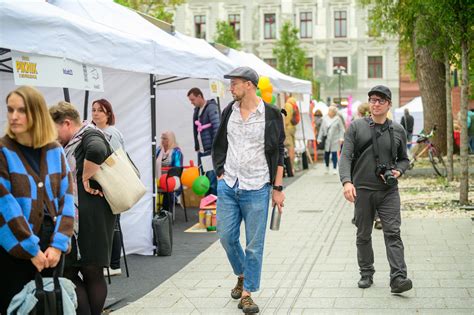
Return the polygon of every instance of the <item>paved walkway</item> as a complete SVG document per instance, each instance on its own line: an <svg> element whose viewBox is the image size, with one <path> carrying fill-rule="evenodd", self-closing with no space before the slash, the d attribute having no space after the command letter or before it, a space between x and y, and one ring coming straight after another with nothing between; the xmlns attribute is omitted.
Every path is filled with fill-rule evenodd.
<svg viewBox="0 0 474 315"><path fill-rule="evenodd" d="M356 260L355 227L350 223L353 213L352 206L343 199L341 186L336 175L323 175L321 165L301 177L286 190L287 199L280 231L267 233L261 288L254 296L261 309L261 314L399 314L472 314L474 291L472 225L471 219L405 219L401 225L409 277L413 280L414 288L402 295L390 295L388 267L383 240L383 234L375 229L373 236L373 243L377 270L372 288L363 290L356 287L359 276ZM237 307L238 302L230 298L230 289L235 285L236 279L232 272L220 243L216 242L184 268L144 297L114 313L121 314L243 314Z"/></svg>

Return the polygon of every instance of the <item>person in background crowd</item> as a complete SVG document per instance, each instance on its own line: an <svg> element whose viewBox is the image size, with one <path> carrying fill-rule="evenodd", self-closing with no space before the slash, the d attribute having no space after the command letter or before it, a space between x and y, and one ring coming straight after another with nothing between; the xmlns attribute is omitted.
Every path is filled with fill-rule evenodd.
<svg viewBox="0 0 474 315"><path fill-rule="evenodd" d="M73 231L74 217L73 185L72 176L62 148L56 141L57 133L42 94L33 87L22 86L8 94L6 98L7 116L7 124L6 135L0 139L0 314L7 314L7 309L12 299L29 281L33 280L36 272L41 272L43 276L52 276L52 269L58 265L62 254L67 252Z"/></svg>
<svg viewBox="0 0 474 315"><path fill-rule="evenodd" d="M411 143L413 134L414 120L413 116L409 114L409 110L410 109L406 108L404 110L404 114L401 119L400 124L402 125L406 132L407 138L407 149L410 150L412 145Z"/></svg>
<svg viewBox="0 0 474 315"><path fill-rule="evenodd" d="M314 114L315 135L316 140L317 138L322 125L323 119L323 115L321 111L322 110L317 109Z"/></svg>
<svg viewBox="0 0 474 315"><path fill-rule="evenodd" d="M161 145L157 148L156 157L156 178L159 179L163 172L162 167L179 167L183 166L183 155L178 145L174 132L170 131L164 131L161 136ZM163 194L163 203L162 205L164 209L169 210L171 205L170 206L170 202L174 201L175 197L175 193Z"/></svg>
<svg viewBox="0 0 474 315"><path fill-rule="evenodd" d="M469 142L470 154L474 154L474 110L470 110L467 114L467 122L468 132Z"/></svg>
<svg viewBox="0 0 474 315"><path fill-rule="evenodd" d="M199 88L195 87L188 91L187 95L189 100L195 107L193 115L193 129L195 148L196 153L197 151L198 164L202 166L202 157L210 156L211 154L212 145L220 123L220 115L219 108L214 99L206 100L203 95L202 91ZM217 194L217 180L214 170L209 170L205 175L210 179L210 188L207 194Z"/></svg>
<svg viewBox="0 0 474 315"><path fill-rule="evenodd" d="M108 139L114 151L120 148L125 149L123 135L115 126L115 117L112 106L106 99L100 99L92 102L92 122L108 136ZM106 268L104 271L104 275L110 274L112 276L121 275L122 271L120 266L121 250L121 242L119 225L120 223L120 215L117 215L114 231L112 251L111 255L110 268L108 272Z"/></svg>
<svg viewBox="0 0 474 315"><path fill-rule="evenodd" d="M343 141L344 133L345 128L342 121L339 117L337 113L337 108L334 106L330 106L327 116L324 117L321 129L318 135L318 143L323 142L323 137L327 136L326 137L324 152L324 156L326 168L326 174L329 173L330 168L329 167L330 157L332 158L333 170L333 174L337 174L338 151Z"/></svg>
<svg viewBox="0 0 474 315"><path fill-rule="evenodd" d="M77 314L98 315L102 313L107 294L107 286L102 269L109 266L111 255L115 221L116 217L112 212L108 203L104 197L100 185L91 178L97 172L104 161L112 152L103 132L92 124L82 124L78 112L72 104L65 102L61 102L50 108L50 113L56 125L59 141L64 147L67 159L72 171L75 182L75 202L77 206L78 224L75 228L75 233L73 237L71 253L66 258L65 277L71 279L76 286L76 292L78 299L78 305Z"/></svg>
<svg viewBox="0 0 474 315"><path fill-rule="evenodd" d="M259 313L259 308L250 295L259 290L260 284L270 192L272 190L272 203L281 214L284 204L283 179L284 145L285 135L281 110L275 106L264 103L256 94L259 77L255 71L248 67L239 67L223 77L230 79L230 90L234 100L222 112L222 121L213 145L212 157L218 180L217 221L217 231L234 273L238 277L236 286L231 291L231 298L240 300L238 307L245 313ZM240 230L243 219L245 226L247 245L244 251L240 243Z"/></svg>
<svg viewBox="0 0 474 315"><path fill-rule="evenodd" d="M367 103L363 103L358 106L357 111L358 118L370 117L370 105Z"/></svg>
<svg viewBox="0 0 474 315"><path fill-rule="evenodd" d="M295 174L294 164L295 162L295 143L296 125L292 121L294 113L294 107L296 104L296 100L292 97L288 97L284 106L286 112L286 116L284 117L285 137L285 147L288 151L288 154L292 169L292 174Z"/></svg>

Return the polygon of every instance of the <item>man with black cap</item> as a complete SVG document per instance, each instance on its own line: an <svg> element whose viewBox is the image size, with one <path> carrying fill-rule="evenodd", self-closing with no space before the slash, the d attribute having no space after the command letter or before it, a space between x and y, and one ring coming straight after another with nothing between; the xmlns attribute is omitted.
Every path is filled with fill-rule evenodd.
<svg viewBox="0 0 474 315"><path fill-rule="evenodd" d="M230 80L230 91L234 99L222 112L221 123L213 144L212 157L215 171L218 177L217 224L217 231L235 275L238 277L237 284L231 291L232 298L240 300L238 306L245 313L256 313L260 310L251 297L251 293L259 289L260 283L265 235L270 195L274 206L281 212L285 198L282 185L283 175L284 143L285 138L282 115L277 107L265 103L255 94L260 76L250 67L239 67L223 77ZM245 253L239 241L241 221L244 221L246 233L246 246Z"/></svg>
<svg viewBox="0 0 474 315"><path fill-rule="evenodd" d="M392 293L402 293L412 288L412 282L407 277L407 269L404 257L404 248L400 233L401 218L400 211L400 198L398 188L398 178L408 169L409 163L406 150L406 136L404 128L399 124L388 119L387 115L391 107L391 89L381 85L377 85L368 92L371 117L353 121L346 133L341 157L339 170L345 198L350 202L355 202L355 221L357 228L357 255L361 278L358 283L359 288L368 288L373 284L374 264L374 257L371 239L372 227L376 208L382 223L387 256L390 267L390 285Z"/></svg>

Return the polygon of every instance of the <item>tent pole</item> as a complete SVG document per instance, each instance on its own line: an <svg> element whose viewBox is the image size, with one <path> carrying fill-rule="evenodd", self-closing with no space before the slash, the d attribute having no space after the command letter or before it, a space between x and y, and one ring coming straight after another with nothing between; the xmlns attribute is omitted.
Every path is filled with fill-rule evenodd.
<svg viewBox="0 0 474 315"><path fill-rule="evenodd" d="M152 179L153 179L152 183L153 189L152 188L153 196L153 216L156 211L156 166L155 162L156 158L156 104L156 95L155 78L153 74L150 74L150 88L151 122L151 137L152 143L151 141L152 147Z"/></svg>
<svg viewBox="0 0 474 315"><path fill-rule="evenodd" d="M299 107L302 132L304 144L304 150L302 158L303 159L307 158L307 148L305 134L303 119L303 114L302 109L301 102L297 102L300 104L296 105ZM306 168L304 164L303 166L303 169L307 169L307 166Z"/></svg>
<svg viewBox="0 0 474 315"><path fill-rule="evenodd" d="M219 96L215 97L217 98L217 102L219 113L220 116L222 114L221 110L220 97Z"/></svg>
<svg viewBox="0 0 474 315"><path fill-rule="evenodd" d="M88 112L88 106L89 92L87 89L85 92L84 104L83 117L84 117L83 120L87 120Z"/></svg>
<svg viewBox="0 0 474 315"><path fill-rule="evenodd" d="M65 101L70 103L70 96L68 88L63 88L64 97Z"/></svg>

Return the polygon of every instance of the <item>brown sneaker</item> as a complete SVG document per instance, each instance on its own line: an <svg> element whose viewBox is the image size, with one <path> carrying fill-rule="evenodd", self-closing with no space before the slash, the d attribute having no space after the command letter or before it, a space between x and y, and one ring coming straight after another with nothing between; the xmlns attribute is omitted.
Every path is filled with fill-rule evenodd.
<svg viewBox="0 0 474 315"><path fill-rule="evenodd" d="M259 312L259 308L257 304L255 304L255 303L250 296L246 296L241 299L238 305L238 308L243 310L243 313L250 314L257 313Z"/></svg>
<svg viewBox="0 0 474 315"><path fill-rule="evenodd" d="M238 277L238 280L236 285L231 291L231 297L234 299L240 299L242 295L243 289L243 284L244 278L242 277Z"/></svg>

